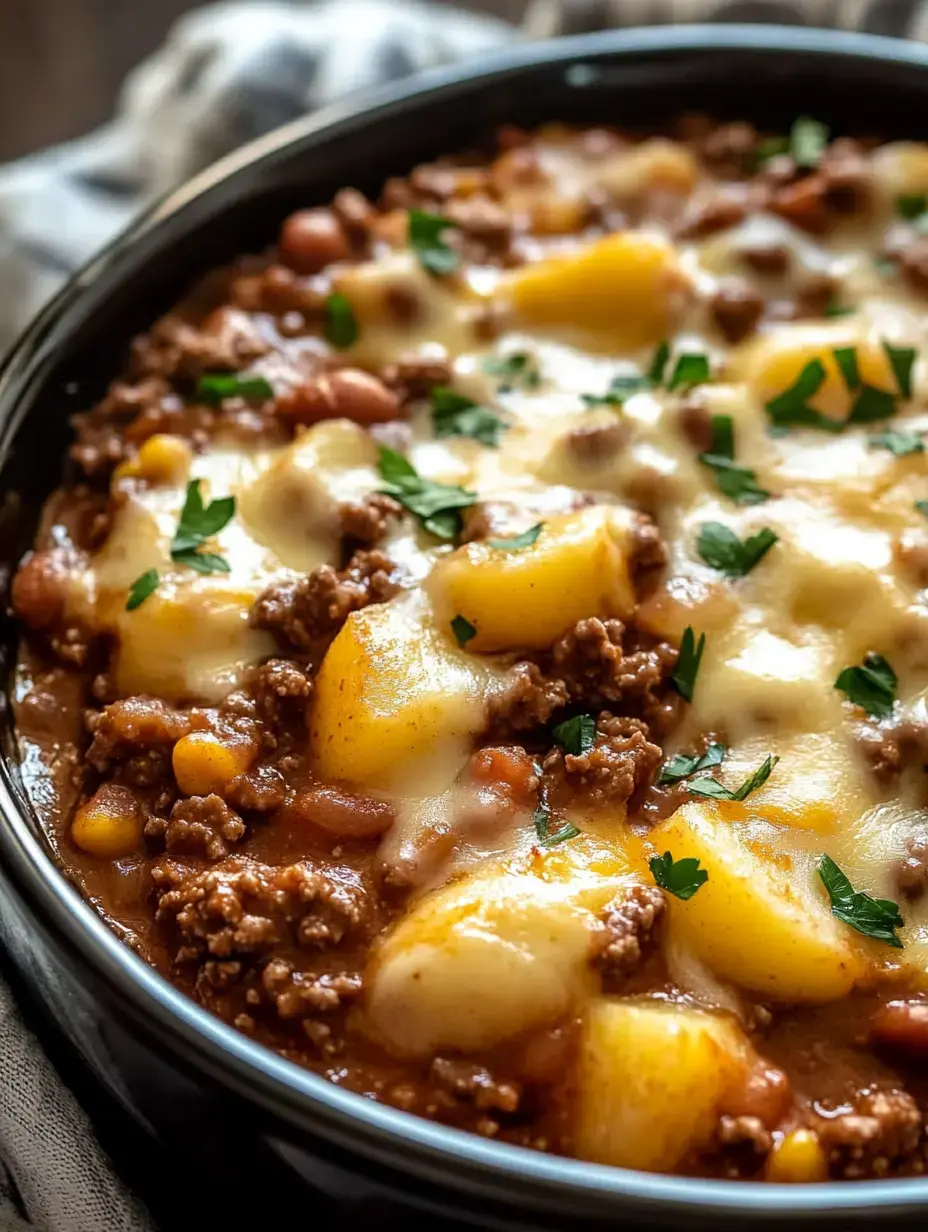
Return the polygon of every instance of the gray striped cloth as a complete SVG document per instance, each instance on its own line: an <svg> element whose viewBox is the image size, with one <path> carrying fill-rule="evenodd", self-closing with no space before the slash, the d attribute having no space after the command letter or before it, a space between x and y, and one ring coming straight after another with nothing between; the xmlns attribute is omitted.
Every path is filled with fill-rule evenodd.
<svg viewBox="0 0 928 1232"><path fill-rule="evenodd" d="M612 26L711 21L756 21L835 26L928 40L928 4L923 0L530 0L521 27L451 8L380 0L331 0L321 3L225 3L198 10L178 23L164 46L130 76L114 120L86 138L0 168L0 355L56 288L151 200L240 144L349 92L404 76L520 39L536 39ZM89 1121L24 1025L9 990L0 979L0 1232L141 1232L152 1227L146 1212L123 1184L95 1140Z"/></svg>

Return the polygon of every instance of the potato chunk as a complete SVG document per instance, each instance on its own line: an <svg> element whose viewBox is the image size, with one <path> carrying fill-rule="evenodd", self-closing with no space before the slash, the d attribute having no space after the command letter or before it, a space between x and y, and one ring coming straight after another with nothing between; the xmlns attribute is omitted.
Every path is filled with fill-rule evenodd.
<svg viewBox="0 0 928 1232"><path fill-rule="evenodd" d="M785 831L760 821L746 823L724 820L736 807L690 803L652 831L651 838L656 852L670 850L675 860L696 856L708 873L708 880L688 902L670 898L671 926L717 976L776 1001L824 1003L846 995L863 969L863 961L848 928L832 917L822 893L813 885L811 869L778 853Z"/></svg>
<svg viewBox="0 0 928 1232"><path fill-rule="evenodd" d="M627 616L634 607L634 593L629 572L627 546L632 515L625 509L599 505L549 519L532 547L514 550L498 549L485 542L469 543L436 564L429 582L438 623L448 625L455 615L462 615L476 627L476 635L467 642L467 651L488 652L523 646L542 649L583 617Z"/></svg>
<svg viewBox="0 0 928 1232"><path fill-rule="evenodd" d="M438 755L447 745L460 746L462 763L466 744L484 722L486 697L492 690L493 677L488 669L458 648L451 637L433 628L420 596L414 594L352 614L328 650L316 680L311 722L311 749L321 777L359 784L381 783L403 773L404 768L430 754Z"/></svg>
<svg viewBox="0 0 928 1232"><path fill-rule="evenodd" d="M639 233L626 232L610 235L573 252L552 256L519 269L506 280L504 291L508 291L518 315L528 324L578 329L606 340L614 347L633 350L655 344L669 334L685 284L673 247L661 238Z"/></svg>
<svg viewBox="0 0 928 1232"><path fill-rule="evenodd" d="M75 844L84 851L101 859L113 860L129 855L140 847L142 838L143 820L139 804L129 788L114 783L106 783L87 801L79 807L72 822L71 837Z"/></svg>
<svg viewBox="0 0 928 1232"><path fill-rule="evenodd" d="M375 954L367 979L369 1020L376 1034L391 1048L408 1055L426 1055L441 1047L475 1052L528 1029L554 1022L598 990L599 980L590 962L592 934L599 928L596 915L627 879L628 863L620 849L585 835L550 851L538 849L505 863L483 868L428 895L391 931Z"/></svg>
<svg viewBox="0 0 928 1232"><path fill-rule="evenodd" d="M671 1003L599 997L589 1004L584 1020L578 1069L576 1145L579 1157L611 1165L655 1171L672 1171L689 1152L709 1143L724 1097L744 1080L752 1053L747 1040L733 1019Z"/></svg>

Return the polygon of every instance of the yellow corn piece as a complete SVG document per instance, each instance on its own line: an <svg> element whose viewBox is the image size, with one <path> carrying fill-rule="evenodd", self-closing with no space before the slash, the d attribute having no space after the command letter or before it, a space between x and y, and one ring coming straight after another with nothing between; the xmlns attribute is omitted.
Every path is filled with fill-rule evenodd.
<svg viewBox="0 0 928 1232"><path fill-rule="evenodd" d="M128 788L114 784L104 784L91 798L78 808L71 825L71 836L75 844L84 851L99 858L112 860L131 854L139 845L142 833L142 819L137 800Z"/></svg>
<svg viewBox="0 0 928 1232"><path fill-rule="evenodd" d="M182 484L187 480L192 460L192 451L188 442L180 437L168 434L156 434L142 444L136 456L120 464L114 474L116 480L128 477L140 478L153 485Z"/></svg>
<svg viewBox="0 0 928 1232"><path fill-rule="evenodd" d="M172 760L175 777L179 787L187 795L221 794L231 780L248 770L254 758L254 747L244 741L233 737L221 737L212 731L196 731L181 738L174 746Z"/></svg>
<svg viewBox="0 0 928 1232"><path fill-rule="evenodd" d="M798 1129L786 1135L769 1158L766 1170L766 1180L784 1183L806 1183L828 1180L828 1164L826 1155L817 1135L810 1129Z"/></svg>

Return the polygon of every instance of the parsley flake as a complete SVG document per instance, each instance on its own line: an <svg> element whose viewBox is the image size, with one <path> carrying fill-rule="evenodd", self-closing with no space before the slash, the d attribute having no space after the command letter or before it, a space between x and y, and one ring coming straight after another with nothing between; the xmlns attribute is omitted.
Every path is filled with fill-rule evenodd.
<svg viewBox="0 0 928 1232"><path fill-rule="evenodd" d="M514 352L504 356L492 356L485 360L482 366L485 373L504 378L504 383L499 386L499 392L508 392L513 385L520 385L527 389L536 389L542 380L536 357L527 352Z"/></svg>
<svg viewBox="0 0 928 1232"><path fill-rule="evenodd" d="M853 391L859 388L861 384L856 346L834 349L832 353L846 386L848 390Z"/></svg>
<svg viewBox="0 0 928 1232"><path fill-rule="evenodd" d="M727 751L724 745L717 743L710 743L704 754L691 756L680 754L676 754L663 764L657 779L657 785L673 784L689 777L695 773L721 764Z"/></svg>
<svg viewBox="0 0 928 1232"><path fill-rule="evenodd" d="M324 336L331 345L340 349L348 348L358 341L360 333L359 326L349 299L342 292L333 292L328 297L325 304L323 327Z"/></svg>
<svg viewBox="0 0 928 1232"><path fill-rule="evenodd" d="M459 646L463 648L477 633L477 628L462 615L457 615L450 621L450 625Z"/></svg>
<svg viewBox="0 0 928 1232"><path fill-rule="evenodd" d="M716 415L712 417L712 442L709 452L698 455L700 461L714 472L718 488L733 502L740 505L751 505L765 502L771 494L758 485L755 471L737 465L734 461L734 437L732 416Z"/></svg>
<svg viewBox="0 0 928 1232"><path fill-rule="evenodd" d="M685 353L679 355L667 384L667 389L674 390L682 388L688 389L694 386L707 383L711 380L711 371L708 358L705 354L697 353Z"/></svg>
<svg viewBox="0 0 928 1232"><path fill-rule="evenodd" d="M838 919L860 933L895 948L903 948L903 944L895 931L905 925L897 904L893 901L875 899L866 893L855 891L850 881L831 857L823 853L818 866L818 874L829 896L832 914Z"/></svg>
<svg viewBox="0 0 928 1232"><path fill-rule="evenodd" d="M691 701L706 641L705 633L701 634L697 643L694 631L691 626L687 626L683 633L676 672L672 678L672 682L678 693L687 701Z"/></svg>
<svg viewBox="0 0 928 1232"><path fill-rule="evenodd" d="M697 549L701 557L707 564L732 578L743 577L754 567L778 540L778 536L769 528L764 528L742 542L730 528L718 522L702 523L697 541Z"/></svg>
<svg viewBox="0 0 928 1232"><path fill-rule="evenodd" d="M506 551L515 551L524 549L534 546L543 528L543 523L537 523L518 535L506 538L491 539L487 541L490 546L496 549Z"/></svg>
<svg viewBox="0 0 928 1232"><path fill-rule="evenodd" d="M125 610L134 611L157 589L159 582L159 574L156 568L152 568L143 573L133 582L128 594Z"/></svg>
<svg viewBox="0 0 928 1232"><path fill-rule="evenodd" d="M789 150L798 167L805 169L811 169L817 167L827 147L829 139L829 128L825 124L808 117L799 117L792 125L789 142Z"/></svg>
<svg viewBox="0 0 928 1232"><path fill-rule="evenodd" d="M564 749L565 753L576 756L580 756L589 751L593 746L596 733L596 721L593 715L583 714L573 717L553 726L550 731L556 742Z"/></svg>
<svg viewBox="0 0 928 1232"><path fill-rule="evenodd" d="M459 254L444 241L443 236L448 229L456 228L457 224L445 217L418 210L410 210L408 217L408 240L420 263L428 272L437 275L448 275L458 268Z"/></svg>
<svg viewBox="0 0 928 1232"><path fill-rule="evenodd" d="M652 386L659 386L663 381L665 372L670 355L670 343L665 340L660 343L656 349L647 374L647 379Z"/></svg>
<svg viewBox="0 0 928 1232"><path fill-rule="evenodd" d="M712 778L698 778L691 781L688 786L688 790L691 794L706 798L743 802L751 793L763 785L768 779L773 769L779 761L779 757L770 755L766 758L759 768L745 780L740 787L733 791Z"/></svg>
<svg viewBox="0 0 928 1232"><path fill-rule="evenodd" d="M708 871L699 867L699 859L694 857L685 858L675 862L671 854L668 850L661 856L652 857L648 863L656 885L667 892L684 901L689 900L708 879Z"/></svg>
<svg viewBox="0 0 928 1232"><path fill-rule="evenodd" d="M489 447L498 447L500 434L507 426L490 408L483 406L447 387L437 386L431 392L432 417L436 437L462 436L474 439Z"/></svg>
<svg viewBox="0 0 928 1232"><path fill-rule="evenodd" d="M552 830L552 819L548 810L541 806L535 812L534 821L537 838L540 846L549 848L579 836L580 830L571 823L565 822L557 830Z"/></svg>
<svg viewBox="0 0 928 1232"><path fill-rule="evenodd" d="M868 442L869 448L881 448L886 449L898 457L924 452L925 447L922 437L914 433L895 431L887 431L872 436Z"/></svg>
<svg viewBox="0 0 928 1232"><path fill-rule="evenodd" d="M909 194L901 194L896 197L894 202L896 213L901 217L907 220L917 219L928 211L928 198L925 194L911 193Z"/></svg>
<svg viewBox="0 0 928 1232"><path fill-rule="evenodd" d="M196 388L196 396L202 402L212 406L218 406L227 398L240 397L250 403L260 403L266 401L274 396L274 389L265 378L257 376L245 376L227 373L214 373L200 375Z"/></svg>
<svg viewBox="0 0 928 1232"><path fill-rule="evenodd" d="M928 517L928 500L919 500L914 502L914 507L918 512L927 517Z"/></svg>
<svg viewBox="0 0 928 1232"><path fill-rule="evenodd" d="M869 715L879 718L886 718L892 713L896 698L897 676L884 656L871 652L866 655L862 666L854 666L843 669L835 680L834 688L845 693L849 701L863 708Z"/></svg>
<svg viewBox="0 0 928 1232"><path fill-rule="evenodd" d="M613 377L606 392L601 395L581 394L581 400L589 407L606 405L620 408L631 395L653 387L651 380L648 376L637 374L624 374Z"/></svg>
<svg viewBox="0 0 928 1232"><path fill-rule="evenodd" d="M223 529L234 516L236 504L234 496L220 498L204 506L200 489L201 480L197 479L187 484L185 501L171 546L171 560L205 574L217 572L229 573L229 565L222 556L214 553L204 553L199 550L207 540Z"/></svg>
<svg viewBox="0 0 928 1232"><path fill-rule="evenodd" d="M404 456L385 446L381 446L378 461L378 470L385 484L380 493L392 496L421 521L424 528L439 539L452 541L461 530L460 510L468 508L476 501L476 494L457 486L438 483L424 479Z"/></svg>
<svg viewBox="0 0 928 1232"><path fill-rule="evenodd" d="M901 395L905 400L912 397L912 372L916 356L915 348L895 347L884 339L882 345L888 361L891 367Z"/></svg>
<svg viewBox="0 0 928 1232"><path fill-rule="evenodd" d="M808 405L808 401L817 394L827 379L827 373L824 365L820 359L814 358L805 364L792 385L766 403L766 410L773 424L778 427L814 427L829 431L840 431L843 425L839 422L829 418Z"/></svg>
<svg viewBox="0 0 928 1232"><path fill-rule="evenodd" d="M851 305L842 305L836 298L832 298L826 306L824 310L824 315L829 318L837 318L855 314L857 312L857 308Z"/></svg>

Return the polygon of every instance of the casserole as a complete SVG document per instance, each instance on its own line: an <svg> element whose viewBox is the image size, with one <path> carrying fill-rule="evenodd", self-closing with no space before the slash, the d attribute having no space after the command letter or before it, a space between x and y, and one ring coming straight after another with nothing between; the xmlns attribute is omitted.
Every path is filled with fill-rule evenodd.
<svg viewBox="0 0 928 1232"><path fill-rule="evenodd" d="M115 346L115 333L102 337L108 317L123 326L144 325L177 291L160 281L162 244L169 243L180 268L189 276L195 251L197 267L213 264L231 251L259 247L261 226L269 227L293 204L305 202L307 193L292 148L286 156L273 148L261 163L248 163L224 186L193 197L174 214L157 213L133 235L132 242L87 271L51 314L47 314L12 358L6 374L3 395L16 411L7 434L8 466L15 469L16 491L8 504L10 526L21 539L11 546L9 560L19 559L31 528L15 498L19 495L34 512L36 498L47 492L49 477L24 469L26 457L38 462L37 442L41 439L44 458L49 456L48 420L41 413L41 397L56 400L59 420L61 401L83 406L93 399L93 382L107 375L106 349ZM654 120L680 110L695 88L724 63L725 77L712 97L713 110L743 111L737 100L740 84L766 71L774 94L778 81L788 80L790 91L797 89L793 75L797 67L815 77L827 63L836 77L828 108L815 108L846 130L863 121L852 81L842 77L842 66L852 66L854 83L865 73L874 74L877 61L867 57L867 40L789 36L798 60L787 69L770 55L763 30L713 32L713 51L695 52L702 35L679 31L660 36L643 34L616 38L613 52L610 40L583 40L561 53L545 49L540 68L510 67L507 74L500 71L500 94L488 88L494 78L452 82L435 94L421 96L430 108L429 117L457 114L456 125L441 128L441 140L428 149L417 145L420 135L407 127L376 131L354 119L323 131L335 151L334 162L312 187L322 201L345 182L356 181L361 146L378 149L378 166L369 168L371 184L423 157L463 144L474 132L474 111L468 110L466 133L458 104L463 92L473 91L480 105L480 127L515 116L530 123L541 116L527 113L516 101L527 80L519 74L557 70L543 104L548 114L579 119L601 116L607 99L621 98L621 90L633 91L637 102L652 95L661 97ZM133 990L157 990L176 1027L188 1024L195 1040L222 1039L229 1057L245 1056L269 1078L280 1073L269 1060L231 1039L212 1023L206 1025L189 1006L182 1007L147 974L131 966ZM631 1174L605 1174L578 1164L572 1175L591 1184L577 1213L608 1209L604 1191L594 1200L595 1183L636 1196L645 1204L659 1194L672 1201L673 1183ZM873 43L897 62L879 116L868 106L867 122L915 135L901 119L907 67L915 83L919 51ZM565 1210L580 1198L576 1187L569 1196L557 1184L562 1161L543 1161L548 1171L522 1156L514 1166L524 1178L517 1196L508 1173L510 1198L551 1206L555 1194L563 1196ZM129 962L71 900L54 876L44 887L54 889L59 913L65 902L93 940L97 959L121 965ZM507 1148L456 1139L457 1177L463 1180L462 1160L471 1159L478 1170L494 1159L493 1170L506 1171ZM801 1195L777 1193L763 1198L766 1211L814 1209L817 1192L828 1193L827 1203L844 1204L834 1191L811 1190ZM711 1182L701 1182L679 1194L698 1208L702 1203L736 1207L739 1197L723 1197ZM326 1110L352 1120L353 1103L341 1094L323 1094L314 1086L313 1114ZM396 1125L422 1145L431 1140L440 1158L441 1133L431 1138L421 1125L411 1129L404 1118L380 1121L381 1111L367 1112L372 1125ZM757 122L781 129L795 94L791 93L780 110L768 99L756 111ZM906 1189L891 1181L880 1192L885 1203L905 1200ZM228 233L211 226L217 195L222 196ZM313 151L319 168L325 137L307 137L299 149ZM22 845L10 847L10 868L24 872ZM29 843L23 819L11 818L11 835ZM255 198L249 180L260 168L266 189ZM398 103L372 113L387 126ZM288 1071L289 1091L299 1090L306 1079ZM411 1163L421 1175L430 1171L424 1157L418 1154ZM75 325L64 348L59 339L74 319ZM861 1187L855 1187L853 1205L861 1210ZM250 1087L250 1077L239 1071L237 1083ZM393 132L392 143L388 143L382 132ZM335 1115L325 1129L333 1133ZM918 1181L908 1187L914 1197Z"/></svg>

